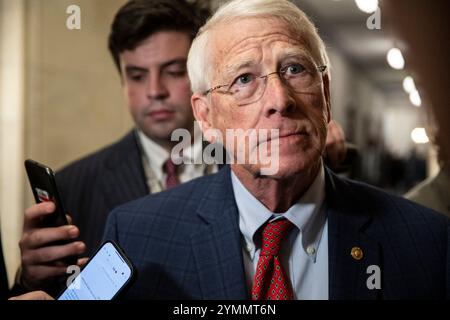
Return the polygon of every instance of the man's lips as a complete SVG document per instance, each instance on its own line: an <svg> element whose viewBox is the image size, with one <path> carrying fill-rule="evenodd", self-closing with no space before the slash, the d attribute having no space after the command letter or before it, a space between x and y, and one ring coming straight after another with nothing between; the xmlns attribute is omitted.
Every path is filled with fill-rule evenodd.
<svg viewBox="0 0 450 320"><path fill-rule="evenodd" d="M300 130L302 131L288 132L283 132L279 134L277 134L269 135L266 139L262 139L258 142L258 146L259 145L263 143L267 143L273 141L278 141L278 142L283 139L292 139L301 138L309 136L309 133L305 130Z"/></svg>
<svg viewBox="0 0 450 320"><path fill-rule="evenodd" d="M166 120L172 117L174 113L174 111L166 110L153 110L155 111L150 111L148 114L148 116L156 120Z"/></svg>
<svg viewBox="0 0 450 320"><path fill-rule="evenodd" d="M278 136L279 137L274 137L274 139L279 138L277 139L286 138L292 136L305 136L310 135L305 131L301 131L299 132L283 133Z"/></svg>
<svg viewBox="0 0 450 320"><path fill-rule="evenodd" d="M300 130L302 131L288 132L281 132L280 134L271 136L272 137L268 137L267 141L283 139L284 138L294 137L301 136L307 136L309 135L306 130Z"/></svg>

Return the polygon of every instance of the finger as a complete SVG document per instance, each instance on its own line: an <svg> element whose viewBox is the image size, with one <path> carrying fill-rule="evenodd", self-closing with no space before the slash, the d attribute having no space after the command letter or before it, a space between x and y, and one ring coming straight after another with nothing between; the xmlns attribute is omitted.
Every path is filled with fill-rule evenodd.
<svg viewBox="0 0 450 320"><path fill-rule="evenodd" d="M23 269L21 277L22 277L22 282L29 288L38 288L49 283L46 282L51 282L55 278L60 277L65 274L66 274L67 266L45 265L37 265L31 266Z"/></svg>
<svg viewBox="0 0 450 320"><path fill-rule="evenodd" d="M22 255L22 263L25 265L39 265L60 260L63 258L77 255L81 254L85 251L86 247L84 243L80 241L76 241L68 244L63 245L51 246L25 251Z"/></svg>
<svg viewBox="0 0 450 320"><path fill-rule="evenodd" d="M25 250L31 248L38 248L53 242L58 241L69 241L79 236L79 229L75 226L71 225L69 226L64 226L49 228L41 228L33 229L33 231L26 233L20 243L21 250Z"/></svg>
<svg viewBox="0 0 450 320"><path fill-rule="evenodd" d="M68 222L68 224L72 224L73 222L72 217L68 214L66 214L66 218Z"/></svg>
<svg viewBox="0 0 450 320"><path fill-rule="evenodd" d="M82 266L83 266L88 262L89 258L85 257L83 258L78 259L77 264L77 265L81 267Z"/></svg>
<svg viewBox="0 0 450 320"><path fill-rule="evenodd" d="M56 208L53 202L41 202L43 203L36 204L30 207L25 210L24 223L24 230L26 230L34 227L38 225L40 221L41 217L48 215L54 212Z"/></svg>
<svg viewBox="0 0 450 320"><path fill-rule="evenodd" d="M45 292L43 291L34 291L19 296L13 297L12 297L8 300L54 300L52 297Z"/></svg>

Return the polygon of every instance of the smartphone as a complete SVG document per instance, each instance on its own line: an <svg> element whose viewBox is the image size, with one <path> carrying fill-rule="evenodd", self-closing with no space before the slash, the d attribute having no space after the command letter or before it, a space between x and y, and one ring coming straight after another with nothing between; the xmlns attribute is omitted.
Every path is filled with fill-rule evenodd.
<svg viewBox="0 0 450 320"><path fill-rule="evenodd" d="M29 181L36 203L50 201L54 202L56 208L54 213L46 216L42 220L42 227L56 227L68 224L66 217L66 213L57 188L54 174L51 168L47 166L30 159L25 161L25 166Z"/></svg>
<svg viewBox="0 0 450 320"><path fill-rule="evenodd" d="M29 181L36 203L51 201L55 204L55 211L48 215L42 217L40 225L42 227L57 227L68 224L66 216L66 212L57 188L55 177L52 169L47 166L30 159L25 161L25 166ZM69 265L77 265L77 256L69 256L60 260ZM54 242L47 245L63 245L68 243L71 241L56 241Z"/></svg>
<svg viewBox="0 0 450 320"><path fill-rule="evenodd" d="M132 284L136 274L136 269L118 245L111 241L106 241L89 260L82 270L59 296L57 300L111 300L115 298L122 292Z"/></svg>

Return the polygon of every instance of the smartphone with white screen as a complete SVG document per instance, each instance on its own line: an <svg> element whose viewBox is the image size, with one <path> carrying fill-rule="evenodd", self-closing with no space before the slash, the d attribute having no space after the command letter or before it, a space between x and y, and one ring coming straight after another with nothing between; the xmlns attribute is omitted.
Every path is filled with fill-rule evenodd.
<svg viewBox="0 0 450 320"><path fill-rule="evenodd" d="M60 300L111 300L117 297L124 289L130 285L135 277L136 273L134 266L117 244L111 241L106 241L98 250L88 262L79 274L75 277L73 281L60 295L57 299Z"/></svg>

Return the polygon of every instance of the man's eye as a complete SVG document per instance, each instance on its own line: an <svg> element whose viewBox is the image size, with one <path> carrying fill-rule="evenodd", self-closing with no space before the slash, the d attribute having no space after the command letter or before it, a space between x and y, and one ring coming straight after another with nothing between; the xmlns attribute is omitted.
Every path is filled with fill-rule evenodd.
<svg viewBox="0 0 450 320"><path fill-rule="evenodd" d="M304 70L305 72L305 68L303 65L299 64L291 64L281 69L282 73L284 73L288 75L294 75L302 73Z"/></svg>
<svg viewBox="0 0 450 320"><path fill-rule="evenodd" d="M169 70L171 71L167 70L169 71L164 72L168 75L172 77L184 77L186 74L186 70Z"/></svg>
<svg viewBox="0 0 450 320"><path fill-rule="evenodd" d="M236 78L236 79L233 83L233 84L240 85L246 85L253 81L254 79L254 75L248 73L246 74L240 75L240 76Z"/></svg>
<svg viewBox="0 0 450 320"><path fill-rule="evenodd" d="M137 82L141 82L144 78L145 77L141 74L136 74L134 75L130 75L129 78L133 81Z"/></svg>

